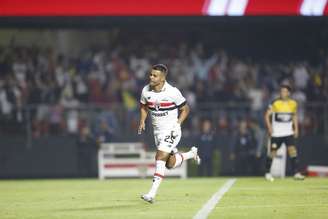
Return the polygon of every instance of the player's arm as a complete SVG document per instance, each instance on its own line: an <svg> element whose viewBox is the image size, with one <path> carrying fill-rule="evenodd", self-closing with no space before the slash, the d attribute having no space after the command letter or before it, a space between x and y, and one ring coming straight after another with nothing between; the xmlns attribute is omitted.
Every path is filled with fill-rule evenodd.
<svg viewBox="0 0 328 219"><path fill-rule="evenodd" d="M144 104L140 104L140 118L138 130L138 134L139 134L143 133L141 132L145 130L145 123L148 113L148 109L147 105Z"/></svg>
<svg viewBox="0 0 328 219"><path fill-rule="evenodd" d="M178 122L180 125L184 122L188 115L190 111L190 109L188 105L186 104L182 106L179 109L179 113Z"/></svg>
<svg viewBox="0 0 328 219"><path fill-rule="evenodd" d="M299 135L299 126L298 122L297 109L297 105L295 111L293 114L292 118L294 130L294 136L296 139Z"/></svg>
<svg viewBox="0 0 328 219"><path fill-rule="evenodd" d="M299 135L299 131L298 118L298 117L296 113L294 114L292 119L293 119L294 134L294 136L296 139Z"/></svg>
<svg viewBox="0 0 328 219"><path fill-rule="evenodd" d="M273 135L272 134L272 125L270 119L271 114L272 116L272 109L270 108L269 107L265 113L265 117L264 115L265 119L265 122L266 126L269 136Z"/></svg>

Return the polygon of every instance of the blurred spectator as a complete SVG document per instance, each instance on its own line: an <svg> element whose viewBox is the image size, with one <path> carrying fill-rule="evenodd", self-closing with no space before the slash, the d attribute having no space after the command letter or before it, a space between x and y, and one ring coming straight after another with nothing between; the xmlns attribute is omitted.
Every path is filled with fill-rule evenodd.
<svg viewBox="0 0 328 219"><path fill-rule="evenodd" d="M51 107L49 111L50 116L49 114L50 132L53 134L57 134L61 133L63 129L65 126L63 123L63 108L61 105L57 104L57 105Z"/></svg>
<svg viewBox="0 0 328 219"><path fill-rule="evenodd" d="M305 112L306 96L304 92L302 90L298 89L297 88L294 92L293 90L292 98L296 100L298 104L298 120L300 124L304 124Z"/></svg>
<svg viewBox="0 0 328 219"><path fill-rule="evenodd" d="M6 120L10 119L12 110L12 105L8 98L8 95L5 83L4 81L0 81L0 98L1 114L3 119Z"/></svg>
<svg viewBox="0 0 328 219"><path fill-rule="evenodd" d="M267 147L266 147L268 139L267 138L266 131L262 128L257 120L258 119L250 118L248 122L248 126L254 137L256 145L255 152L255 157L254 172L252 172L256 175L262 175L263 171L262 171L261 167L263 167L262 162L266 155L267 151Z"/></svg>
<svg viewBox="0 0 328 219"><path fill-rule="evenodd" d="M198 175L203 176L213 176L213 154L215 147L215 136L213 130L211 121L208 119L206 119L202 121L201 126L201 131L198 138L197 143L199 147L199 154L202 160L200 165L198 169Z"/></svg>
<svg viewBox="0 0 328 219"><path fill-rule="evenodd" d="M309 75L307 70L304 64L299 64L295 66L293 72L293 80L295 84L295 88L298 89L305 89L307 85L309 79Z"/></svg>
<svg viewBox="0 0 328 219"><path fill-rule="evenodd" d="M231 147L231 151L230 158L234 163L234 168L235 174L240 175L254 175L256 171L256 151L257 143L253 133L247 126L247 122L243 120L243 121L240 122L238 130L233 139Z"/></svg>
<svg viewBox="0 0 328 219"><path fill-rule="evenodd" d="M109 143L113 141L115 136L115 132L113 127L111 125L108 120L104 119L101 119L100 122L99 127L97 128L95 137L98 144L99 145L102 143Z"/></svg>
<svg viewBox="0 0 328 219"><path fill-rule="evenodd" d="M254 86L250 88L249 87L248 96L251 102L250 104L252 117L258 118L257 119L257 121L261 121L262 119L263 112L264 106L263 104L264 94L263 90L258 87L259 86Z"/></svg>

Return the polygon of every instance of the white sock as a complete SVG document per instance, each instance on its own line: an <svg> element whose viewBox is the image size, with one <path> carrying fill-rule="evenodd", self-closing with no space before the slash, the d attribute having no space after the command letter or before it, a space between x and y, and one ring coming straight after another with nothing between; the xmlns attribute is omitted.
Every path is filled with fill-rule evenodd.
<svg viewBox="0 0 328 219"><path fill-rule="evenodd" d="M176 161L173 167L174 168L181 166L184 159L183 155L180 153L176 153L175 155L175 159Z"/></svg>
<svg viewBox="0 0 328 219"><path fill-rule="evenodd" d="M182 155L185 161L186 160L194 158L194 154L191 150L185 153L182 153Z"/></svg>
<svg viewBox="0 0 328 219"><path fill-rule="evenodd" d="M160 160L156 160L155 174L154 174L152 186L149 192L148 193L149 196L154 197L155 197L158 189L160 185L160 184L164 177L165 165L165 161Z"/></svg>

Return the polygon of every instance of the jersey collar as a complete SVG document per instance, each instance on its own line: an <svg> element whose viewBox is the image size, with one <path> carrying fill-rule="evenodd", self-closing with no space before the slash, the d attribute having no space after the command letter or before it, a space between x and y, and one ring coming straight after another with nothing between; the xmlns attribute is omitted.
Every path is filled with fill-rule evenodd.
<svg viewBox="0 0 328 219"><path fill-rule="evenodd" d="M169 84L165 81L163 86L162 89L158 92L162 92L166 90L168 85ZM151 91L155 92L154 88L153 90L152 88Z"/></svg>
<svg viewBox="0 0 328 219"><path fill-rule="evenodd" d="M290 99L290 97L286 98L288 99L282 99L280 96L279 99L283 102L288 102Z"/></svg>

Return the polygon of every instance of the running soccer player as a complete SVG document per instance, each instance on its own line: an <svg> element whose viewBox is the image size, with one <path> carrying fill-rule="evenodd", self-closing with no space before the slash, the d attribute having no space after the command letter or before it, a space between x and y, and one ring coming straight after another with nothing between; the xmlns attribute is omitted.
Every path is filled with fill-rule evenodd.
<svg viewBox="0 0 328 219"><path fill-rule="evenodd" d="M182 162L189 159L194 159L199 165L200 159L198 155L198 150L196 147L192 147L190 151L185 153L178 153L176 147L180 140L181 136L181 125L187 117L190 110L185 99L177 88L170 85L166 80L168 69L164 64L157 64L152 67L149 77L149 84L144 87L141 94L140 104L140 121L138 130L138 134L145 130L145 121L149 112L151 117L154 134L155 144L157 148L155 159L155 172L153 178L152 185L148 193L141 196L142 199L152 204L156 195L156 194L162 180L163 180L166 168L170 169L181 166Z"/></svg>
<svg viewBox="0 0 328 219"><path fill-rule="evenodd" d="M269 136L270 136L270 155L267 157L265 178L269 181L273 181L274 179L271 174L270 171L272 160L276 155L277 150L278 150L284 142L286 145L289 157L290 157L292 170L294 174L294 179L303 180L304 176L299 172L298 163L297 149L295 144L295 140L299 134L297 112L297 102L290 98L291 88L289 85L280 85L280 97L274 100L269 106L265 114L265 121Z"/></svg>

